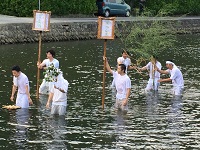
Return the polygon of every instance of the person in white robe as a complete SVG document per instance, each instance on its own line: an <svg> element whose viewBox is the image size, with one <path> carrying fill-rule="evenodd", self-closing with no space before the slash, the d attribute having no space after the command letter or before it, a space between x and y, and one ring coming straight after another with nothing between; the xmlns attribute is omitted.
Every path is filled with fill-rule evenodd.
<svg viewBox="0 0 200 150"><path fill-rule="evenodd" d="M149 79L145 89L145 92L148 92L152 90L157 91L158 91L158 89L160 84L161 83L157 81L160 79L160 74L159 72L155 70L155 66L157 66L158 69L161 69L162 67L161 63L158 61L158 57L156 56L152 56L151 59L151 61L145 66L141 68L136 68L140 71L148 70L149 74Z"/></svg>
<svg viewBox="0 0 200 150"><path fill-rule="evenodd" d="M167 60L166 63L167 70L161 70L157 67L156 66L157 71L163 74L169 74L170 76L169 78L163 79L158 80L158 82L172 82L173 88L172 90L173 94L179 96L177 95L182 95L184 88L184 81L182 73L178 67L176 66L172 60Z"/></svg>
<svg viewBox="0 0 200 150"><path fill-rule="evenodd" d="M30 90L28 77L23 73L21 71L20 67L16 65L12 67L13 80L12 93L10 99L12 101L14 101L14 96L16 91L17 91L16 106L18 106L22 108L28 108L29 106L29 104L33 104L32 100L30 96L29 90Z"/></svg>
<svg viewBox="0 0 200 150"><path fill-rule="evenodd" d="M42 63L39 63L38 61L37 66L39 69L43 69L46 70L49 66L53 64L55 68L59 68L59 61L53 57L55 57L55 51L53 50L48 50L46 53L47 59L44 59ZM53 82L47 82L44 78L40 86L39 91L40 94L48 94L53 87L54 86Z"/></svg>
<svg viewBox="0 0 200 150"><path fill-rule="evenodd" d="M58 114L59 116L64 115L65 115L66 111L67 103L67 99L68 85L69 85L68 81L63 78L63 74L61 72L56 78L56 83L55 81L54 86L50 92L46 106L46 108L50 108L50 104L52 100L51 109L51 114L54 115Z"/></svg>
<svg viewBox="0 0 200 150"><path fill-rule="evenodd" d="M126 66L123 64L119 64L117 70L117 71L112 71L108 63L107 58L104 57L103 59L106 60L106 67L107 71L111 73L113 76L114 80L113 80L116 87L116 95L115 108L119 109L125 112L129 111L128 110L128 102L131 90L131 81L129 77L128 76L125 71L126 71Z"/></svg>

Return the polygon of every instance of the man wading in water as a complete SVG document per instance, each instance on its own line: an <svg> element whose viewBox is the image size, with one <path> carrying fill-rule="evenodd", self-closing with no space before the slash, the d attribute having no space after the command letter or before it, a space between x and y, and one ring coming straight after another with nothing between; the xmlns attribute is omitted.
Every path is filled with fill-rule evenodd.
<svg viewBox="0 0 200 150"><path fill-rule="evenodd" d="M165 70L160 70L157 66L156 69L159 73L165 74L169 74L170 76L170 78L162 79L158 80L158 82L172 82L173 86L173 89L172 90L174 95L182 95L182 94L184 87L184 82L182 73L178 67L174 64L172 60L167 60L166 63L166 67L169 69Z"/></svg>
<svg viewBox="0 0 200 150"><path fill-rule="evenodd" d="M12 67L13 81L12 93L10 99L12 101L14 101L14 95L18 87L18 89L16 101L16 106L20 106L22 108L28 108L29 106L29 104L33 104L32 100L30 97L29 89L30 91L29 85L29 81L27 76L23 73L21 71L20 67L16 65Z"/></svg>
<svg viewBox="0 0 200 150"><path fill-rule="evenodd" d="M119 64L117 67L117 71L112 71L109 65L106 57L102 57L104 58L102 59L106 61L106 67L107 71L108 71L112 74L114 79L114 83L116 87L117 94L116 95L116 99L115 106L116 108L126 112L128 111L128 100L130 95L131 89L131 81L129 77L127 75L125 71L126 71L126 66L123 64Z"/></svg>
<svg viewBox="0 0 200 150"><path fill-rule="evenodd" d="M45 70L52 64L53 64L55 68L59 68L59 61L53 57L55 57L55 51L53 50L48 50L46 53L47 59L43 60L42 64L41 62L40 64L38 61L37 66L39 69L43 69ZM53 89L54 85L53 82L48 82L43 79L43 81L41 85L40 84L39 93L42 94L47 94L47 90L49 92Z"/></svg>
<svg viewBox="0 0 200 150"><path fill-rule="evenodd" d="M152 56L151 59L151 61L145 66L141 68L138 68L139 72L140 71L148 70L149 72L149 80L145 89L146 94L147 93L152 90L157 91L158 91L158 88L160 84L158 81L160 78L160 74L159 72L155 70L155 66L158 66L156 67L160 70L162 66L161 67L161 63L157 60L159 58L155 56Z"/></svg>

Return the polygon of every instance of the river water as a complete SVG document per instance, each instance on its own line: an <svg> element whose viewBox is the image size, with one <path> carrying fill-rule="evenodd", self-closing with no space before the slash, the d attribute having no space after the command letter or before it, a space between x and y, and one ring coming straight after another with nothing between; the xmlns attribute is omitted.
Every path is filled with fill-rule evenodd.
<svg viewBox="0 0 200 150"><path fill-rule="evenodd" d="M181 68L185 82L185 90L182 98L174 98L171 94L172 85L169 83L162 83L158 93L150 93L146 96L143 92L149 77L143 76L134 71L128 71L132 82L132 92L129 101L129 110L126 115L119 111L117 112L113 110L114 98L110 86L112 79L111 75L107 73L106 82L105 107L104 111L101 106L102 86L102 72L103 64L102 60L103 50L103 41L99 40L79 41L72 41L49 43L43 43L42 48L42 59L44 59L46 50L53 49L56 51L56 57L60 62L60 67L69 83L67 114L63 117L54 116L50 116L50 111L44 108L47 101L47 96L40 96L39 100L35 99L36 81L36 74L37 50L38 44L27 44L5 45L0 45L1 54L0 67L1 71L0 90L0 106L7 104L12 104L9 99L11 92L12 80L11 67L15 64L19 65L24 73L29 77L31 89L31 93L34 104L27 110L10 110L0 109L0 149L93 149L200 149L200 78L199 74L200 54L200 41L197 35L186 35L178 37L177 45L173 49L164 51L159 57L164 69L166 59L174 59L177 66ZM116 67L116 60L121 54L122 45L118 39L107 43L107 56L112 67Z"/></svg>

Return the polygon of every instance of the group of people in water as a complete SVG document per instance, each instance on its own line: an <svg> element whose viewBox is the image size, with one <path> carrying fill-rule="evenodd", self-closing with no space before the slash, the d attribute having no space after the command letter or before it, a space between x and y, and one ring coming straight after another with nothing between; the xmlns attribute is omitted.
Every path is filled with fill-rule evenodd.
<svg viewBox="0 0 200 150"><path fill-rule="evenodd" d="M145 90L146 93L152 91L158 91L159 86L161 82L172 82L173 86L173 87L172 91L173 95L182 95L182 94L184 87L184 82L182 73L178 67L176 66L172 60L167 60L166 63L167 70L161 70L162 66L160 62L159 63L158 58L157 56L153 56L151 57L151 61L145 66L141 68L134 65L134 66L131 65L131 61L129 57L129 52L128 52L124 50L122 52L122 56L117 59L117 71L113 71L110 67L107 59L105 56L103 59L106 63L106 67L107 71L111 73L113 76L113 81L112 86L115 86L117 92L116 95L116 100L115 107L124 111L128 110L127 109L128 101L130 95L131 87L131 81L128 75L127 74L127 70L132 69L134 69L140 71L148 70L149 72L149 79L147 84ZM163 79L160 78L160 74L168 74L171 76L170 77Z"/></svg>
<svg viewBox="0 0 200 150"><path fill-rule="evenodd" d="M149 79L147 85L145 89L146 92L153 91L157 91L161 82L172 82L173 86L173 91L172 89L174 95L181 95L183 91L184 85L183 75L178 67L174 63L172 60L167 60L166 63L167 70L161 70L162 67L156 56L152 57L150 62L145 66L141 68L131 64L131 61L129 57L129 52L122 50L122 56L117 59L117 71L112 70L110 66L106 57L102 57L105 62L107 71L113 75L113 79L112 86L114 86L116 90L116 98L115 107L123 111L127 111L128 103L131 91L131 80L127 74L128 70L133 69L140 71L149 70ZM38 69L47 70L50 72L49 68L53 66L54 70L52 74L54 81L47 81L45 77L40 85L39 92L40 94L44 94L48 93L48 100L46 106L49 109L51 104L51 114L65 115L66 111L67 103L68 81L63 78L63 74L59 67L59 61L53 57L55 57L55 50L48 50L46 53L47 58L42 63L38 62L37 65ZM33 103L29 91L30 87L29 86L29 82L28 78L21 70L19 66L13 66L12 70L13 78L13 82L12 91L10 99L12 101L14 101L14 96L17 90L16 105L22 108L27 108ZM159 74L169 74L170 76L169 78L161 79Z"/></svg>
<svg viewBox="0 0 200 150"><path fill-rule="evenodd" d="M59 65L59 61L53 57L55 57L55 51L53 50L48 50L46 53L47 59L43 60L42 63L38 62L37 67L42 70L45 70L52 71L47 69L53 66L54 70L54 72L51 72L52 75L55 80L50 82L45 79L47 78L44 78L41 85L40 84L39 93L42 94L48 94L48 100L46 106L49 109L51 104L51 114L65 115L66 111L67 103L67 97L68 85L69 85L68 81L63 78L63 74L61 70L60 72ZM16 106L20 106L22 108L28 108L30 104L32 104L33 103L30 97L29 89L29 81L27 76L23 73L21 71L19 66L13 66L12 70L13 78L13 84L11 97L10 98L12 102L16 91L17 87L18 89L16 100Z"/></svg>

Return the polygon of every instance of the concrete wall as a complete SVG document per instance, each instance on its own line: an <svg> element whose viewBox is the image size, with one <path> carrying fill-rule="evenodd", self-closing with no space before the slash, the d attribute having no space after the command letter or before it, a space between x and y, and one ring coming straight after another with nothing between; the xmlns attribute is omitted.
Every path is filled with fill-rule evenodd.
<svg viewBox="0 0 200 150"><path fill-rule="evenodd" d="M49 32L43 32L42 35L42 41L56 41L75 40L82 40L95 39L97 36L97 23L95 22L86 22L78 23L74 22L76 23L52 23L51 26L51 31ZM33 31L32 28L32 24L4 24L0 25L0 44L24 43L37 42L38 42L38 36L39 32L37 31ZM179 34L185 34L200 33L200 19L187 19L185 20L166 20L162 22L166 23L166 24L170 22L174 27L175 32ZM125 30L124 29L124 25L126 26L130 26L134 23L138 23L139 21L130 22L128 21L126 22L116 22L116 36L120 36L120 34L124 34ZM147 25L150 22L152 21L147 21Z"/></svg>

